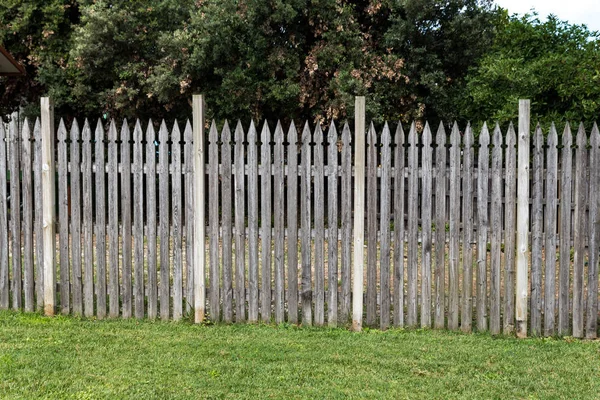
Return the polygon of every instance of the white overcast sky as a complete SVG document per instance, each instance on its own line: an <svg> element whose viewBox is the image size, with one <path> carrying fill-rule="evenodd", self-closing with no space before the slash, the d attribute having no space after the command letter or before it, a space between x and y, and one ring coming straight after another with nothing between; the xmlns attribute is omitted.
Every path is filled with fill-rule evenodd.
<svg viewBox="0 0 600 400"><path fill-rule="evenodd" d="M574 24L586 24L590 30L595 30L600 31L600 0L496 0L496 4L508 10L510 14L516 13L521 14L528 13L533 8L539 13L540 19L545 20L548 14L555 14L559 19L568 21Z"/></svg>

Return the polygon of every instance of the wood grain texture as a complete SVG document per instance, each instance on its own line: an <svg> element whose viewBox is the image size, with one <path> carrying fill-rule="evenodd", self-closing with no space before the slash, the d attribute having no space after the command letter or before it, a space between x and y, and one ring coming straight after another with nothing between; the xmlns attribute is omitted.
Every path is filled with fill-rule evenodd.
<svg viewBox="0 0 600 400"><path fill-rule="evenodd" d="M490 135L486 123L484 123L479 139L478 160L477 199L477 214L478 218L477 229L478 238L477 245L476 309L477 331L487 331L487 271L488 267L487 258L487 251L489 227L488 201L489 187L489 153Z"/></svg>
<svg viewBox="0 0 600 400"><path fill-rule="evenodd" d="M446 236L447 212L446 208L447 204L447 155L448 151L446 134L443 123L440 123L436 136L435 175L435 256L434 291L434 329L443 329L445 325L446 274Z"/></svg>
<svg viewBox="0 0 600 400"><path fill-rule="evenodd" d="M185 278L186 280L186 295L185 293L186 312L190 312L194 304L194 299L193 274L194 270L193 263L194 257L193 253L194 233L194 189L193 191L194 177L193 148L193 130L190 122L188 118L184 131L184 153L185 175L184 193L185 199L185 226L186 268Z"/></svg>
<svg viewBox="0 0 600 400"><path fill-rule="evenodd" d="M261 279L261 318L263 322L270 322L271 318L272 278L272 238L271 234L272 224L272 184L271 133L268 125L265 120L261 133L261 202L260 206L261 226Z"/></svg>
<svg viewBox="0 0 600 400"><path fill-rule="evenodd" d="M133 211L132 204L131 175L132 168L131 159L131 135L128 122L125 118L121 126L120 137L120 155L121 173L120 180L121 188L120 193L121 205L122 243L122 279L121 283L122 289L122 316L126 319L132 317L132 215ZM142 232L139 236L143 236Z"/></svg>
<svg viewBox="0 0 600 400"><path fill-rule="evenodd" d="M381 185L380 208L380 230L381 234L380 243L380 327L383 331L390 326L390 313L391 309L390 290L390 266L391 246L390 242L391 204L391 177L392 171L391 146L391 135L388 124L385 122L381 136Z"/></svg>
<svg viewBox="0 0 600 400"><path fill-rule="evenodd" d="M366 109L364 96L355 97L355 127L354 131L355 137L355 166L354 213L354 236L353 240L354 246L353 275L353 298L352 331L361 331L363 320L363 298L364 288L363 284L364 274L364 229L365 173L365 159L366 119L365 115Z"/></svg>
<svg viewBox="0 0 600 400"><path fill-rule="evenodd" d="M460 143L460 135L458 126L455 122L451 132L450 143L451 141L450 154L450 179L449 188L450 192L449 203L449 264L448 268L449 272L449 294L448 317L448 329L454 330L458 329L459 317L459 271L460 255L459 251L460 211L460 156L461 152Z"/></svg>
<svg viewBox="0 0 600 400"><path fill-rule="evenodd" d="M42 243L44 247L43 251L44 311L45 315L50 316L54 315L56 298L55 287L56 276L55 249L56 245L55 226L55 206L54 201L56 192L54 175L56 170L55 168L54 133L54 106L52 100L48 97L42 97L40 101L41 109L41 140L42 144L41 159L41 178L42 194L41 198L42 206L42 232L43 238Z"/></svg>
<svg viewBox="0 0 600 400"><path fill-rule="evenodd" d="M406 322L408 327L415 327L417 324L418 285L418 223L418 186L419 182L418 175L418 152L416 130L416 126L414 122L412 123L408 137L408 246L407 253L408 257L407 262L407 318Z"/></svg>
<svg viewBox="0 0 600 400"><path fill-rule="evenodd" d="M545 272L544 295L544 336L551 336L555 334L555 317L556 315L555 302L557 291L556 283L557 231L557 209L558 205L557 190L558 168L558 138L555 126L552 124L547 140L546 163L546 202L544 223L545 239L545 258L544 262Z"/></svg>
<svg viewBox="0 0 600 400"><path fill-rule="evenodd" d="M218 133L215 121L213 119L209 132L208 166L207 170L209 183L208 196L212 200L208 202L209 212L209 282L210 286L209 309L211 321L219 322L220 316L220 287L219 242L219 175L218 166L219 162L218 157Z"/></svg>
<svg viewBox="0 0 600 400"><path fill-rule="evenodd" d="M492 151L491 176L490 233L491 250L490 259L490 281L489 324L490 332L494 335L500 334L501 330L501 262L502 238L502 156L503 151L502 146L502 134L499 125L495 125L492 140L493 147Z"/></svg>
<svg viewBox="0 0 600 400"><path fill-rule="evenodd" d="M84 280L83 286L84 300L84 315L91 318L94 314L94 271L93 248L93 205L92 192L94 184L92 180L93 176L92 171L93 164L92 153L92 145L91 128L86 118L82 132L82 194L83 198L82 211L83 256Z"/></svg>
<svg viewBox="0 0 600 400"><path fill-rule="evenodd" d="M133 174L133 221L134 257L133 267L134 277L134 287L135 317L139 319L143 318L145 313L145 297L144 244L144 184L143 161L144 156L143 147L143 131L138 118L135 125L133 135L133 166L132 170Z"/></svg>
<svg viewBox="0 0 600 400"><path fill-rule="evenodd" d="M12 274L11 279L12 305L13 310L18 311L22 309L22 265L21 242L21 200L20 170L21 140L15 114L13 114L11 122L9 124L9 145L10 167L10 215L11 237L11 256Z"/></svg>
<svg viewBox="0 0 600 400"><path fill-rule="evenodd" d="M159 182L159 226L160 248L160 281L159 285L160 307L160 317L164 320L168 320L170 316L170 204L171 200L169 184L169 134L164 119L159 127L159 139L158 152L159 162L158 166Z"/></svg>
<svg viewBox="0 0 600 400"><path fill-rule="evenodd" d="M351 135L349 125L345 122L342 132L341 177L341 260L341 266L340 270L341 276L340 320L341 323L347 323L351 316L351 294L352 230L352 164L351 141Z"/></svg>
<svg viewBox="0 0 600 400"><path fill-rule="evenodd" d="M221 159L222 165L221 178L222 200L222 245L224 249L232 249L231 251L224 251L222 255L222 280L223 321L229 323L233 321L233 263L232 258L233 252L232 241L232 204L233 200L232 191L232 171L231 132L228 122L225 121L221 137Z"/></svg>
<svg viewBox="0 0 600 400"><path fill-rule="evenodd" d="M245 289L245 201L245 182L244 159L244 132L240 121L238 121L235 131L235 163L234 167L235 173L234 190L235 198L234 202L235 206L235 311L236 322L246 322Z"/></svg>
<svg viewBox="0 0 600 400"><path fill-rule="evenodd" d="M473 224L473 195L474 189L473 185L474 139L472 128L468 124L463 138L464 144L463 154L462 191L463 210L462 221L463 228L462 233L463 244L462 249L463 272L462 293L461 328L463 332L470 332L472 328L473 312L473 273L472 269L473 265L473 243L474 239ZM460 197L460 189L458 189Z"/></svg>
<svg viewBox="0 0 600 400"><path fill-rule="evenodd" d="M542 131L540 126L538 125L534 134L533 139L532 191L531 224L531 236L532 240L531 259L530 331L531 336L540 336L542 327L542 282L543 220L543 187L544 151L544 140Z"/></svg>
<svg viewBox="0 0 600 400"><path fill-rule="evenodd" d="M288 284L287 298L288 314L288 322L294 324L298 324L298 216L297 212L298 208L298 137L296 128L292 120L289 128L287 140L289 144L287 162L287 229L288 233L287 240L287 257L288 272L287 276Z"/></svg>
<svg viewBox="0 0 600 400"><path fill-rule="evenodd" d="M31 142L32 138L30 125L28 119L24 119L21 135L22 141L22 153L21 157L22 171L22 206L23 210L22 221L23 249L23 272L24 310L27 312L33 312L35 308L34 298L35 296L34 270L33 225L33 192L32 169L32 161ZM72 293L75 301L76 294ZM81 299L80 292L79 293L79 300ZM78 315L82 315L79 311Z"/></svg>
<svg viewBox="0 0 600 400"><path fill-rule="evenodd" d="M259 182L257 140L257 131L252 121L247 136L248 145L247 152L248 174L248 262L249 273L248 314L249 321L253 323L258 322L259 314L259 233L259 216L258 212L259 194L260 187Z"/></svg>
<svg viewBox="0 0 600 400"><path fill-rule="evenodd" d="M338 325L338 279L339 275L338 270L338 225L339 221L338 210L338 167L339 163L338 158L338 136L336 127L333 120L329 127L327 137L327 162L328 166L327 177L328 194L327 198L328 206L327 205L328 214L327 218L328 224L327 231L328 253L327 261L328 271L328 279L327 316L328 326L335 327Z"/></svg>
<svg viewBox="0 0 600 400"><path fill-rule="evenodd" d="M106 189L104 128L100 119L98 119L95 132L95 146L94 150L95 170L95 209L96 213L95 224L96 254L96 263L97 267L96 276L96 315L98 319L102 319L106 316L107 286L107 281L106 258L107 254L106 247Z"/></svg>
<svg viewBox="0 0 600 400"><path fill-rule="evenodd" d="M600 239L600 191L597 189L600 188L600 133L596 124L594 122L590 138L589 163L589 219L589 259L587 279L587 283L586 338L591 339L595 339L597 335L598 295L598 270Z"/></svg>
<svg viewBox="0 0 600 400"><path fill-rule="evenodd" d="M203 322L205 318L206 308L206 278L205 271L206 267L205 263L206 259L205 214L205 142L205 108L204 95L199 94L192 97L193 127L193 135L194 191L194 259L193 263L194 267L194 322L198 324Z"/></svg>
<svg viewBox="0 0 600 400"><path fill-rule="evenodd" d="M394 140L395 145L394 156L394 251L393 296L394 303L393 307L394 327L404 327L404 255L405 233L404 225L405 193L405 180L404 176L405 172L405 135L401 123L398 123Z"/></svg>
<svg viewBox="0 0 600 400"><path fill-rule="evenodd" d="M61 119L59 125L57 136L57 147L58 158L57 162L58 176L58 186L59 248L60 253L59 258L60 262L59 266L60 270L60 307L62 315L68 315L70 312L70 267L69 240L69 207L68 170L68 160L67 155L68 151L67 136L67 130L63 120Z"/></svg>
<svg viewBox="0 0 600 400"><path fill-rule="evenodd" d="M378 228L377 190L377 167L378 163L377 156L379 152L377 141L377 136L372 122L367 133L367 188L366 192L367 202L367 235L366 239L367 249L367 277L366 300L366 318L365 322L367 326L373 327L375 323L377 314L377 251L378 243L377 232Z"/></svg>
<svg viewBox="0 0 600 400"><path fill-rule="evenodd" d="M34 225L35 247L35 271L36 277L35 281L36 307L37 310L43 310L44 293L43 284L44 279L43 260L43 240L42 183L42 159L41 128L41 123L40 118L36 118L33 134L34 141L33 148L33 159L34 199Z"/></svg>
<svg viewBox="0 0 600 400"><path fill-rule="evenodd" d="M504 222L505 226L504 242L505 246L504 273L504 291L503 334L508 335L514 333L515 321L515 252L516 232L515 228L516 224L516 202L505 202L505 218ZM506 151L505 174L505 198L516 198L516 174L517 170L516 155L516 134L512 122L509 126L505 140Z"/></svg>
<svg viewBox="0 0 600 400"><path fill-rule="evenodd" d="M156 136L153 124L151 120L149 120L146 133L146 216L147 260L147 285L146 289L147 297L147 314L149 319L155 319L157 315L158 298L157 283L157 223L156 219L157 215L156 167Z"/></svg>
<svg viewBox="0 0 600 400"><path fill-rule="evenodd" d="M561 337L570 334L570 323L569 319L570 311L570 261L571 239L571 220L572 198L572 174L573 162L572 135L570 126L567 122L562 137L561 164L559 218L560 218L559 232L560 248L559 252L560 256L559 261L559 298L558 333Z"/></svg>
<svg viewBox="0 0 600 400"><path fill-rule="evenodd" d="M301 182L300 202L301 226L301 292L302 314L302 324L308 326L312 325L312 274L311 251L311 210L310 206L311 202L311 149L310 145L311 137L311 133L307 122L304 127L301 138L302 145L301 152L300 178Z"/></svg>
<svg viewBox="0 0 600 400"><path fill-rule="evenodd" d="M428 123L426 123L421 139L422 147L421 151L422 155L421 159L422 169L421 213L421 252L422 250L421 260L421 328L431 328L431 314L432 306L431 301L432 295L431 291L432 285L432 198L432 178L433 161L432 134Z"/></svg>
<svg viewBox="0 0 600 400"><path fill-rule="evenodd" d="M108 256L109 266L109 317L114 318L119 317L119 234L118 207L119 203L118 188L119 175L118 172L118 159L117 130L115 121L111 119L108 135L108 182L107 186L108 192L108 240L109 252Z"/></svg>
<svg viewBox="0 0 600 400"><path fill-rule="evenodd" d="M274 285L275 289L274 296L274 315L276 324L282 324L285 320L284 288L285 283L284 278L284 252L285 220L284 173L284 157L283 134L283 129L280 122L278 122L275 130L274 139L274 155L273 168L274 182L273 189L274 213L273 217L274 231Z"/></svg>
<svg viewBox="0 0 600 400"><path fill-rule="evenodd" d="M324 172L323 133L320 124L317 124L313 138L314 142L314 195L313 199L314 209L314 228L315 232L314 243L314 321L316 326L323 326L325 318L324 314L325 304L325 271L324 240L325 230L324 225L325 213Z"/></svg>
<svg viewBox="0 0 600 400"><path fill-rule="evenodd" d="M8 212L7 189L7 174L3 172L0 176L0 309L5 310L9 309L9 254L8 231ZM4 123L0 123L0 171L7 171L6 133ZM38 263L41 261L38 258Z"/></svg>
<svg viewBox="0 0 600 400"><path fill-rule="evenodd" d="M171 204L172 216L172 228L171 237L173 245L173 270L172 274L173 284L172 294L173 308L173 319L176 321L181 319L183 315L183 261L182 238L183 234L182 219L183 206L181 148L181 133L177 121L175 121L171 133L171 152L172 180L172 200Z"/></svg>

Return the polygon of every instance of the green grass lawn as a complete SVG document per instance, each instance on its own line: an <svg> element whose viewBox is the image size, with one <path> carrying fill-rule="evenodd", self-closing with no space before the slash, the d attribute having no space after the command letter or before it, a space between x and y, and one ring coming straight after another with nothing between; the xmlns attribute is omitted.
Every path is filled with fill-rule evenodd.
<svg viewBox="0 0 600 400"><path fill-rule="evenodd" d="M140 399L161 398L438 398L598 398L600 394L600 342L574 340L494 338L488 335L414 330L367 331L359 334L340 329L232 325L198 326L187 323L82 320L63 317L47 318L39 315L0 312L0 398L133 398Z"/></svg>

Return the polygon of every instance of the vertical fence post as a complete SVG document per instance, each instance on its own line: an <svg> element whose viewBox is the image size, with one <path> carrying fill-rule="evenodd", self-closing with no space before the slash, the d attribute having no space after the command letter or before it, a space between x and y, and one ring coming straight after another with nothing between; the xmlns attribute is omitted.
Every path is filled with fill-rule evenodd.
<svg viewBox="0 0 600 400"><path fill-rule="evenodd" d="M54 110L52 100L48 97L41 97L42 167L42 203L43 245L44 296L44 309L45 315L52 316L55 311L55 206L54 202L55 198L55 178L54 141Z"/></svg>
<svg viewBox="0 0 600 400"><path fill-rule="evenodd" d="M518 171L517 175L518 179L517 208L517 243L516 266L516 332L518 337L523 338L527 336L527 316L528 294L528 261L529 257L528 240L529 218L529 200L530 138L530 100L519 100L518 164Z"/></svg>
<svg viewBox="0 0 600 400"><path fill-rule="evenodd" d="M363 306L363 289L364 253L364 218L365 184L365 128L366 124L365 111L365 97L360 96L355 98L355 175L354 210L354 254L353 275L354 279L353 284L353 313L352 330L357 331L361 331L362 326Z"/></svg>
<svg viewBox="0 0 600 400"><path fill-rule="evenodd" d="M194 201L194 227L193 264L194 272L193 276L194 280L194 297L195 323L200 323L204 320L205 314L205 233L205 198L204 175L205 163L204 158L204 120L205 108L203 95L193 95L193 140L194 186L195 190Z"/></svg>

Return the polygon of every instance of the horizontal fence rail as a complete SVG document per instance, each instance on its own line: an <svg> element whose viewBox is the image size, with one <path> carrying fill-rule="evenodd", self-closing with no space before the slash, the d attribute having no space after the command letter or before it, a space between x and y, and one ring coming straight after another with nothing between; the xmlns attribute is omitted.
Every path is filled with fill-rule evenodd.
<svg viewBox="0 0 600 400"><path fill-rule="evenodd" d="M58 312L90 317L182 319L204 305L207 319L226 322L269 322L311 325L350 326L353 304L359 304L359 323L372 327L427 327L512 333L517 329L517 303L525 300L527 329L530 335L569 335L592 338L597 336L600 205L600 135L596 124L588 135L582 124L574 133L568 123L560 135L554 125L545 133L538 125L529 138L526 174L517 171L518 136L513 127L484 126L476 132L471 126L390 125L366 126L364 140L359 142L348 124L333 122L327 126L210 122L203 135L197 135L192 122L88 121L59 122L55 135L43 138L42 121L0 124L0 309L41 310L45 305L44 293L50 293ZM55 242L45 245L43 199L47 196L42 151L49 141L54 147L55 160L49 175L57 190L52 201L56 218ZM525 245L517 235L517 184L527 187ZM517 292L519 250L526 256L526 290ZM197 148L202 151L205 180L197 180L194 164ZM44 274L47 248L57 252L46 257L56 274ZM194 229L200 213L206 216L205 230ZM197 182L204 182L204 196L196 204ZM356 226L362 227L363 243L354 237ZM364 264L364 275L352 272ZM204 251L205 258L195 257L195 251ZM354 163L360 153L365 165ZM363 215L362 224L356 225L357 215ZM357 197L365 207L357 210ZM195 270L194 262L207 263ZM203 145L193 147L197 136Z"/></svg>

